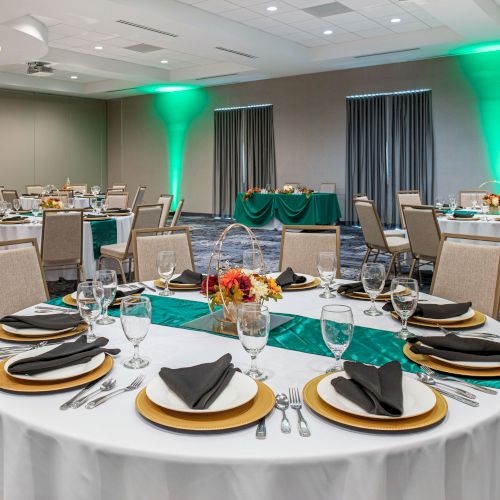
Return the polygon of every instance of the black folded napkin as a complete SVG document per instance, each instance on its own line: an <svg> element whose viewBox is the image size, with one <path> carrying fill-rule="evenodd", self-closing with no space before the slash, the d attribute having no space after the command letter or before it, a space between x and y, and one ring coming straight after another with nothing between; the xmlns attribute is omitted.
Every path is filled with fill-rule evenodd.
<svg viewBox="0 0 500 500"><path fill-rule="evenodd" d="M87 343L86 339L83 335L73 342L64 343L57 347L43 354L29 358L23 359L14 363L9 367L8 371L13 374L33 375L56 369L85 363L91 360L95 356L101 353L107 353L113 355L119 354L120 349L106 349L102 348L109 342L109 339L101 337L90 343Z"/></svg>
<svg viewBox="0 0 500 500"><path fill-rule="evenodd" d="M105 213L114 214L112 213L124 214L128 214L131 212L127 209L115 208L110 208L106 210Z"/></svg>
<svg viewBox="0 0 500 500"><path fill-rule="evenodd" d="M348 293L354 293L365 292L362 282L353 282L355 283L343 284L338 287L337 292L342 295ZM381 293L384 294L390 292L390 281L388 280L384 283L384 288Z"/></svg>
<svg viewBox="0 0 500 500"><path fill-rule="evenodd" d="M14 315L9 315L0 319L0 323L19 329L40 328L50 330L61 330L75 327L83 321L79 313L70 314L56 313L54 314L32 315L28 316Z"/></svg>
<svg viewBox="0 0 500 500"><path fill-rule="evenodd" d="M408 342L412 344L410 350L416 354L433 355L445 359L453 361L477 361L481 362L496 361L500 361L500 343L481 339L466 338L451 334L444 336L433 336L427 337L413 336L408 338Z"/></svg>
<svg viewBox="0 0 500 500"><path fill-rule="evenodd" d="M117 288L115 298L121 298L136 294L140 294L144 292L145 288L146 287L139 287L131 289L125 290Z"/></svg>
<svg viewBox="0 0 500 500"><path fill-rule="evenodd" d="M402 415L403 411L402 372L400 363L396 361L389 362L379 368L357 362L345 361L344 368L350 379L339 377L334 379L330 382L337 392L371 414L398 417Z"/></svg>
<svg viewBox="0 0 500 500"><path fill-rule="evenodd" d="M18 221L22 221L27 219L27 217L19 215L16 215L14 216L5 217L2 219L4 222L9 221L13 221L11 222Z"/></svg>
<svg viewBox="0 0 500 500"><path fill-rule="evenodd" d="M189 367L174 369L163 367L160 371L160 376L167 386L188 405L192 409L208 409L228 385L236 370L231 362L232 358L229 353L224 355L215 362L202 364Z"/></svg>
<svg viewBox="0 0 500 500"><path fill-rule="evenodd" d="M100 218L107 217L107 215L105 214L96 214L88 213L84 215L84 218Z"/></svg>
<svg viewBox="0 0 500 500"><path fill-rule="evenodd" d="M459 218L468 219L472 218L476 215L475 213L467 212L454 212L453 215L454 218Z"/></svg>
<svg viewBox="0 0 500 500"><path fill-rule="evenodd" d="M276 282L280 287L284 287L293 284L304 284L307 280L305 276L300 276L294 273L293 268L289 267L277 277Z"/></svg>
<svg viewBox="0 0 500 500"><path fill-rule="evenodd" d="M437 319L446 319L451 318L465 314L468 311L472 304L471 302L467 302L463 303L441 304L428 304L418 303L417 307L413 315L426 318ZM384 305L382 309L390 312L394 310L392 303L390 302Z"/></svg>
<svg viewBox="0 0 500 500"><path fill-rule="evenodd" d="M185 270L176 278L171 280L170 283L183 284L201 285L204 276L200 273L190 270Z"/></svg>

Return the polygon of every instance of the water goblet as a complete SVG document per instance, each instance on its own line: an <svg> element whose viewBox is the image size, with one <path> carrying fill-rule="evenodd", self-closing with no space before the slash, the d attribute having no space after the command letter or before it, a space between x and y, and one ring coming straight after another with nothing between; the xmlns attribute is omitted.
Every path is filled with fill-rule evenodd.
<svg viewBox="0 0 500 500"><path fill-rule="evenodd" d="M450 209L453 211L455 211L457 207L457 201L455 196L453 195L449 195L449 201Z"/></svg>
<svg viewBox="0 0 500 500"><path fill-rule="evenodd" d="M106 325L113 324L116 320L108 315L108 307L114 302L118 284L116 272L113 270L97 270L94 277L94 282L101 282L103 287L102 316L95 322L100 325Z"/></svg>
<svg viewBox="0 0 500 500"><path fill-rule="evenodd" d="M158 295L165 296L170 296L175 295L173 291L169 289L169 282L174 272L176 264L176 256L174 251L160 251L157 256L157 266L158 272L160 276L165 282L165 288Z"/></svg>
<svg viewBox="0 0 500 500"><path fill-rule="evenodd" d="M248 271L252 274L259 274L263 271L261 268L261 256L259 250L252 248L254 249L245 250L243 253L243 268Z"/></svg>
<svg viewBox="0 0 500 500"><path fill-rule="evenodd" d="M74 207L74 198L72 197L68 197L67 200L67 205L68 209L73 209Z"/></svg>
<svg viewBox="0 0 500 500"><path fill-rule="evenodd" d="M31 211L32 213L34 218L33 222L34 224L38 224L38 217L39 217L41 213L40 200L38 199L34 199L32 200Z"/></svg>
<svg viewBox="0 0 500 500"><path fill-rule="evenodd" d="M88 330L86 336L88 343L97 339L94 333L94 323L101 314L102 310L102 304L104 295L104 291L102 283L98 281L91 282L87 281L79 284L77 290L77 302L80 314L88 326Z"/></svg>
<svg viewBox="0 0 500 500"><path fill-rule="evenodd" d="M97 196L99 193L100 195L101 187L97 185L95 185L91 187L91 193L93 196Z"/></svg>
<svg viewBox="0 0 500 500"><path fill-rule="evenodd" d="M407 325L408 320L415 311L418 303L419 289L417 280L410 278L394 278L391 283L391 301L394 309L400 318L402 323L402 327L396 336L401 339L406 340L410 334Z"/></svg>
<svg viewBox="0 0 500 500"><path fill-rule="evenodd" d="M97 213L96 210L97 199L94 197L91 197L89 201L91 209L92 207L92 211L95 215Z"/></svg>
<svg viewBox="0 0 500 500"><path fill-rule="evenodd" d="M340 371L342 368L342 357L344 353L349 346L353 337L354 325L352 310L349 306L343 305L327 305L322 307L321 316L321 329L324 342L335 358L335 364L326 370L326 373Z"/></svg>
<svg viewBox="0 0 500 500"><path fill-rule="evenodd" d="M381 311L376 308L375 299L381 294L385 284L385 268L383 264L377 263L366 263L362 265L361 277L362 283L365 291L369 297L371 302L371 306L369 309L362 311L369 316L379 316L383 314Z"/></svg>
<svg viewBox="0 0 500 500"><path fill-rule="evenodd" d="M319 275L323 283L324 291L318 296L326 299L332 298L336 295L331 292L330 286L331 287L334 281L336 270L337 260L335 252L319 252L317 258L317 267Z"/></svg>
<svg viewBox="0 0 500 500"><path fill-rule="evenodd" d="M268 376L265 371L259 369L256 362L258 354L266 347L270 329L270 317L268 308L259 303L254 302L252 303L244 303L240 304L237 310L237 326L238 336L244 349L251 356L251 365L249 370L245 373L255 380L265 380Z"/></svg>
<svg viewBox="0 0 500 500"><path fill-rule="evenodd" d="M121 301L120 310L120 318L123 330L126 337L134 346L134 352L132 357L124 361L123 365L128 368L137 369L147 366L151 362L148 358L139 356L139 346L146 336L149 330L151 323L152 309L150 299L142 296L140 297L130 296L125 298Z"/></svg>
<svg viewBox="0 0 500 500"><path fill-rule="evenodd" d="M12 202L13 207L16 212L20 210L20 200L18 199L14 199Z"/></svg>
<svg viewBox="0 0 500 500"><path fill-rule="evenodd" d="M438 195L435 199L435 207L439 210L443 208L444 204L444 202L443 197L439 196Z"/></svg>

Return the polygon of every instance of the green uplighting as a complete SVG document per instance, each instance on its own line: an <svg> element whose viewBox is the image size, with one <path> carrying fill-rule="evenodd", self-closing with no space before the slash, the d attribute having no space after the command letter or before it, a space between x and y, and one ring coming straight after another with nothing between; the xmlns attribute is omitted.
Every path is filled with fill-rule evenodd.
<svg viewBox="0 0 500 500"><path fill-rule="evenodd" d="M483 42L470 45L466 45L454 49L449 53L452 55L464 55L500 51L500 41L489 42Z"/></svg>
<svg viewBox="0 0 500 500"><path fill-rule="evenodd" d="M196 89L197 87L191 85L183 84L162 84L160 85L151 85L140 87L137 89L141 92L149 94L150 93L171 93L179 92Z"/></svg>

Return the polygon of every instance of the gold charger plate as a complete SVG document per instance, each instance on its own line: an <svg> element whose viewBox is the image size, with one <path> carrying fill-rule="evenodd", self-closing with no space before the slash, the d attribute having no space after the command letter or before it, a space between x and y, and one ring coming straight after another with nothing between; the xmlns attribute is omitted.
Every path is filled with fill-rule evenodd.
<svg viewBox="0 0 500 500"><path fill-rule="evenodd" d="M180 291L184 290L186 291L199 290L201 289L201 285L189 284L183 284L169 283L169 288L173 290ZM165 284L162 280L158 279L154 280L154 285L158 288L164 289L165 288Z"/></svg>
<svg viewBox="0 0 500 500"><path fill-rule="evenodd" d="M345 297L357 300L364 300L369 301L370 299L368 295L364 292L348 292L344 293L339 293L339 295ZM390 294L383 294L378 296L375 300L375 301L382 302L386 302L391 300L391 298Z"/></svg>
<svg viewBox="0 0 500 500"><path fill-rule="evenodd" d="M482 313L476 310L473 317L466 320L453 323L448 322L444 323L440 323L437 319L435 323L423 321L413 318L409 318L408 323L410 325L418 326L426 328L437 329L441 326L451 329L466 329L478 327L483 325L486 321L487 317ZM392 311L391 316L395 319L400 320L396 312Z"/></svg>
<svg viewBox="0 0 500 500"><path fill-rule="evenodd" d="M126 216L130 216L131 214L131 212L125 213L106 212L105 212L104 213L109 217L115 217Z"/></svg>
<svg viewBox="0 0 500 500"><path fill-rule="evenodd" d="M282 291L287 291L285 292L294 291L301 291L309 289L313 289L317 287L321 284L321 279L317 277L316 276L312 282L301 285L289 286L282 287Z"/></svg>
<svg viewBox="0 0 500 500"><path fill-rule="evenodd" d="M77 301L70 295L72 294L66 294L62 299L63 303L70 306L74 307L78 307ZM120 298L115 299L111 305L108 307L114 307L119 306L123 298L124 297L120 297ZM140 294L131 294L133 295L128 295L131 296L140 296Z"/></svg>
<svg viewBox="0 0 500 500"><path fill-rule="evenodd" d="M136 398L136 409L141 416L157 425L171 429L186 431L203 432L233 430L253 424L270 413L274 407L275 399L274 393L266 384L257 381L258 391L255 397L249 402L239 407L223 412L199 414L185 413L167 410L155 404L146 396L146 387L140 391Z"/></svg>
<svg viewBox="0 0 500 500"><path fill-rule="evenodd" d="M49 341L67 338L76 336L83 333L87 331L88 327L85 323L81 323L71 330L70 331L52 335L30 336L21 336L6 332L0 323L0 340L11 342L22 343L31 343L41 341Z"/></svg>
<svg viewBox="0 0 500 500"><path fill-rule="evenodd" d="M448 405L443 396L433 389L436 399L436 403L433 409L423 415L407 418L402 418L391 420L374 419L357 416L338 410L324 402L317 393L317 386L320 380L329 374L325 374L317 377L308 382L303 389L303 394L304 402L316 413L330 421L345 427L353 428L361 430L383 432L403 432L424 430L439 424L443 421L447 414Z"/></svg>
<svg viewBox="0 0 500 500"><path fill-rule="evenodd" d="M456 375L459 375L476 378L485 378L500 377L500 368L479 369L467 368L449 364L426 355L413 353L410 349L410 344L406 343L403 348L403 352L407 358L422 366L426 366L440 372Z"/></svg>
<svg viewBox="0 0 500 500"><path fill-rule="evenodd" d="M30 381L12 378L8 376L4 369L5 360L0 362L0 390L18 393L51 393L80 387L103 377L110 372L113 366L113 361L112 357L106 354L104 362L97 368L81 376L70 379L65 379L60 381L48 382Z"/></svg>
<svg viewBox="0 0 500 500"><path fill-rule="evenodd" d="M88 222L95 221L99 221L108 220L111 218L107 216L103 217L91 217L93 218L84 217L83 220Z"/></svg>

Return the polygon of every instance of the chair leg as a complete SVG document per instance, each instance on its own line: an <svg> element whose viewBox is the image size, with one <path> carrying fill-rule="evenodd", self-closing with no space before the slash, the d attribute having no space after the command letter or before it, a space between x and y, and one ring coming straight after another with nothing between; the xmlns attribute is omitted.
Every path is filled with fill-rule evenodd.
<svg viewBox="0 0 500 500"><path fill-rule="evenodd" d="M390 273L392 269L395 264L395 262L396 254L392 254L391 258L387 271L385 280L389 279Z"/></svg>
<svg viewBox="0 0 500 500"><path fill-rule="evenodd" d="M85 275L83 267L80 263L77 267L77 271L80 283L81 281L82 283L85 279Z"/></svg>
<svg viewBox="0 0 500 500"><path fill-rule="evenodd" d="M413 258L412 261L409 273L409 278L412 278L414 271L417 260L416 258Z"/></svg>
<svg viewBox="0 0 500 500"><path fill-rule="evenodd" d="M128 259L128 280L129 282L132 281L132 258L130 259ZM135 277L135 272L134 275Z"/></svg>
<svg viewBox="0 0 500 500"><path fill-rule="evenodd" d="M376 263L380 254L380 249L378 252L377 250L376 256L375 254L374 261L372 262Z"/></svg>

